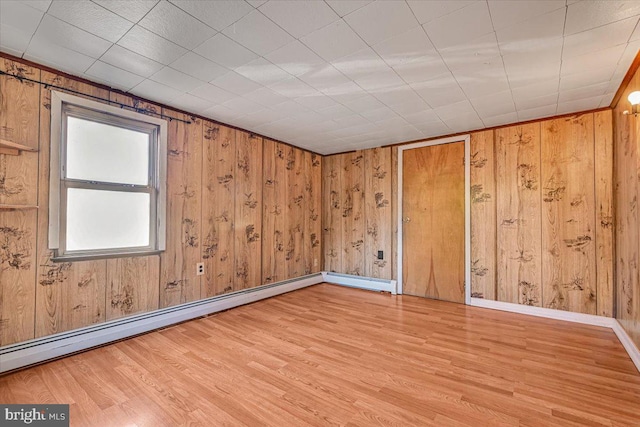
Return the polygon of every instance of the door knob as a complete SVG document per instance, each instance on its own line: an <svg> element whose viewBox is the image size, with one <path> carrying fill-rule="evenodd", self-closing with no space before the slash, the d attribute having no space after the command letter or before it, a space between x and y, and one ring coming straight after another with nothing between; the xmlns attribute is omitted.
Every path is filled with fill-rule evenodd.
<svg viewBox="0 0 640 427"><path fill-rule="evenodd" d="M403 223L409 223L411 221L409 217L405 217L403 220Z"/></svg>

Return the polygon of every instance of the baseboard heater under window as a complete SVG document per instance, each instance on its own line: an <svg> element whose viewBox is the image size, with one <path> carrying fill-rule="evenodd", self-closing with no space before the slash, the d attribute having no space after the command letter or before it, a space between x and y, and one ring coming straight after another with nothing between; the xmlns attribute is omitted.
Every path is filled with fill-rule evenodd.
<svg viewBox="0 0 640 427"><path fill-rule="evenodd" d="M323 282L323 273L314 274L226 294L157 310L61 333L6 346L0 348L0 373L10 371L126 338L182 322L296 290Z"/></svg>

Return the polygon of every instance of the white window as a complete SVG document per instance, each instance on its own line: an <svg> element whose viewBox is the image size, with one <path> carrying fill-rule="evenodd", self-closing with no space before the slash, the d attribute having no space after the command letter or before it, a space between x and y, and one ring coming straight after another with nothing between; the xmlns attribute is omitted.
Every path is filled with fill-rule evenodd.
<svg viewBox="0 0 640 427"><path fill-rule="evenodd" d="M51 135L49 247L55 251L54 259L63 260L126 256L156 253L165 248L166 162L166 121L60 92L51 91Z"/></svg>

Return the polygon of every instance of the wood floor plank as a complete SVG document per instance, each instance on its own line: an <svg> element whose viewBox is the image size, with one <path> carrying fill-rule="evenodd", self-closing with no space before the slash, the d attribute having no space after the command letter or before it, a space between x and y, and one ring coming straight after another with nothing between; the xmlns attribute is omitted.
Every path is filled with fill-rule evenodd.
<svg viewBox="0 0 640 427"><path fill-rule="evenodd" d="M608 329L490 310L410 296L396 296L322 284L201 318L0 377L0 400L4 403L70 403L71 426L172 426L179 425L202 426L453 426L638 426L640 407L640 375L613 332Z"/></svg>

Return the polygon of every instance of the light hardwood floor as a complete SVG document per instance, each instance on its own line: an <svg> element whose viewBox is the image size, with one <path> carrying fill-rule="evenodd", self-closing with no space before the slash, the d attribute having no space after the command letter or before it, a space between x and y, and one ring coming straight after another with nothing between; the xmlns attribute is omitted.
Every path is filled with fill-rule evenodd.
<svg viewBox="0 0 640 427"><path fill-rule="evenodd" d="M611 330L489 310L407 296L394 296L322 284L189 322L1 377L0 394L1 403L71 403L71 426L171 426L176 425L285 426L326 425L369 426L640 426L640 375Z"/></svg>

